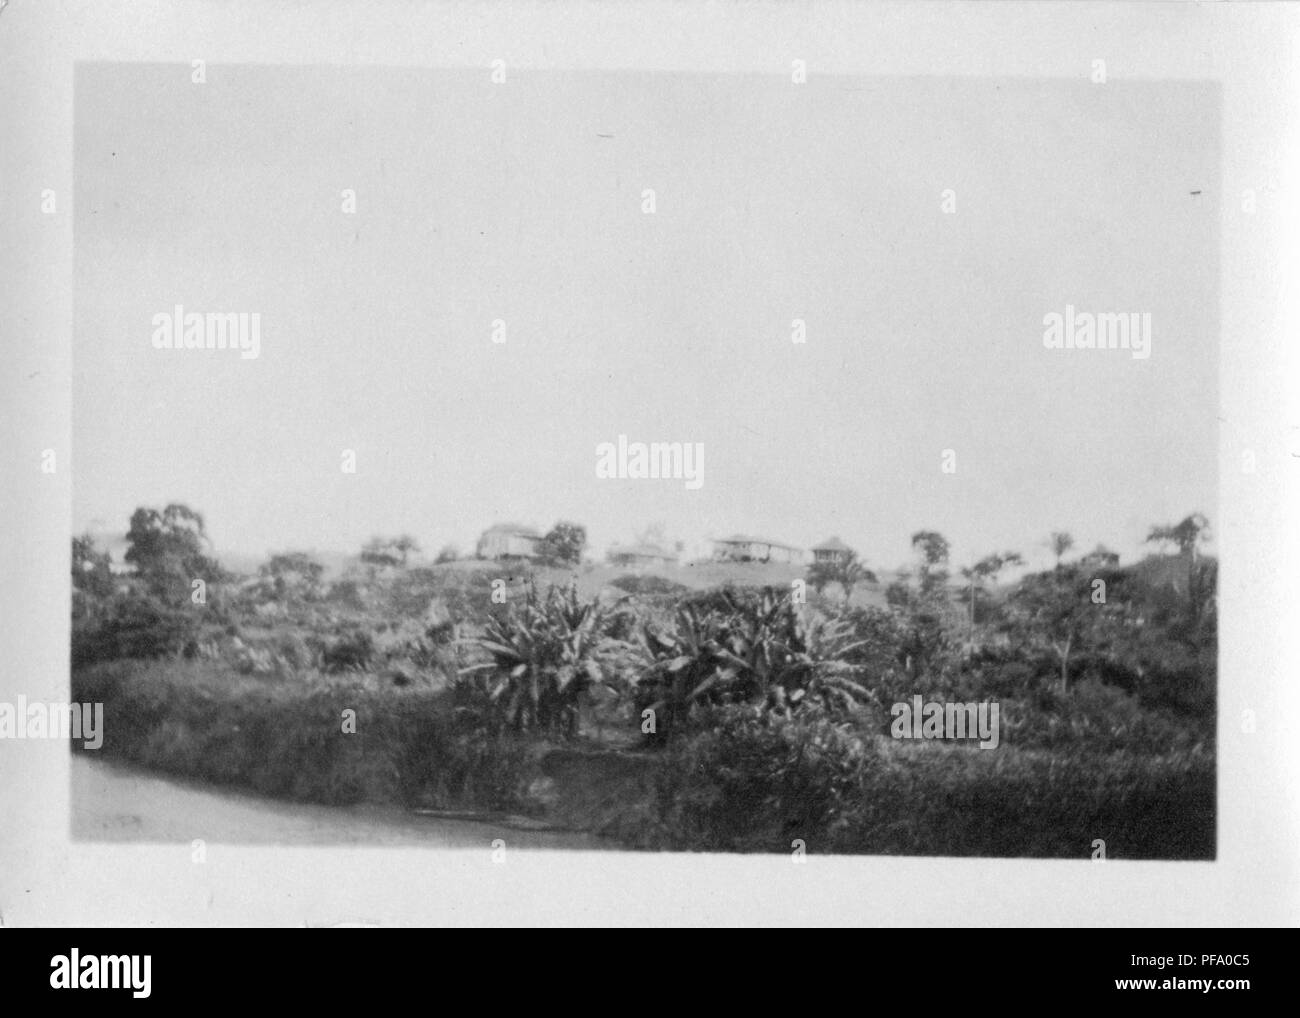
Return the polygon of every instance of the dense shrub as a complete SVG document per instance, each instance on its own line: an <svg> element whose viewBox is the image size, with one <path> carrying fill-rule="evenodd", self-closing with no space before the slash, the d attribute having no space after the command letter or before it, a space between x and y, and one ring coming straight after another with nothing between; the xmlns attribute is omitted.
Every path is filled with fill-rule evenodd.
<svg viewBox="0 0 1300 1018"><path fill-rule="evenodd" d="M323 667L330 672L336 672L353 669L364 669L368 667L375 652L374 641L370 634L364 631L357 629L334 640L327 645L323 654Z"/></svg>
<svg viewBox="0 0 1300 1018"><path fill-rule="evenodd" d="M445 572L425 567L404 570L395 575L385 589L385 614L406 617L419 617L426 611L437 596L442 585Z"/></svg>
<svg viewBox="0 0 1300 1018"><path fill-rule="evenodd" d="M132 591L89 606L74 621L72 633L72 663L75 668L94 662L131 658L143 659L174 656L192 648L199 624L197 611L173 607L144 592Z"/></svg>
<svg viewBox="0 0 1300 1018"><path fill-rule="evenodd" d="M297 670L315 667L321 659L322 655L318 654L301 635L295 632L280 634L276 642L276 651L289 668Z"/></svg>
<svg viewBox="0 0 1300 1018"><path fill-rule="evenodd" d="M526 807L526 787L537 775L529 745L487 730L476 716L453 709L447 694L415 689L408 691L380 688L360 677L315 685L272 685L233 676L220 664L194 661L152 665L134 661L101 664L73 672L73 699L105 704L104 742L101 751L157 770L250 788L265 794L328 804L375 802L447 808L459 806L507 810ZM356 732L344 733L340 721L343 709L356 710Z"/></svg>
<svg viewBox="0 0 1300 1018"><path fill-rule="evenodd" d="M703 732L674 744L662 762L656 794L655 836L673 847L710 851L788 851L793 838L824 846L837 837L858 808L866 756L862 738L847 721L835 721L816 708L790 717L747 705L711 708L701 719Z"/></svg>
<svg viewBox="0 0 1300 1018"><path fill-rule="evenodd" d="M1214 735L1212 718L1193 724L1171 712L1144 707L1138 698L1094 679L1087 679L1064 694L1054 685L1044 684L1027 696L1000 699L1001 740L1010 747L1066 752L1092 751L1101 753L1135 751L1151 756L1188 751L1198 746L1212 746Z"/></svg>
<svg viewBox="0 0 1300 1018"><path fill-rule="evenodd" d="M710 727L674 744L660 759L650 808L630 804L625 824L610 823L628 842L644 848L791 853L797 839L809 853L906 854L1090 858L1095 838L1105 840L1109 858L1213 859L1215 855L1215 779L1212 755L1201 747L1159 755L1071 750L1051 754L1003 747L990 751L949 745L905 743L869 734L815 711L784 718L750 708L728 707L712 712Z"/></svg>
<svg viewBox="0 0 1300 1018"><path fill-rule="evenodd" d="M361 584L354 578L345 578L330 584L326 594L326 600L335 606L352 611L364 611L368 606L368 602Z"/></svg>
<svg viewBox="0 0 1300 1018"><path fill-rule="evenodd" d="M480 623L505 613L505 604L493 600L494 581L501 580L509 600L524 594L532 579L531 569L526 563L496 564L484 562L478 569L446 568L427 570L412 570L418 576L410 583L423 582L427 573L427 584L417 596L411 594L401 613L416 616L421 615L436 601L451 623ZM391 610L397 612L403 603L395 602Z"/></svg>

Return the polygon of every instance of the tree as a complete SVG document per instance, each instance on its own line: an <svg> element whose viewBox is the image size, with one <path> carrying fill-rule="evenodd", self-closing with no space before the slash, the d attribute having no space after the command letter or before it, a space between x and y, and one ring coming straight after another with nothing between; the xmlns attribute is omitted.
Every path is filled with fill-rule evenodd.
<svg viewBox="0 0 1300 1018"><path fill-rule="evenodd" d="M1122 574L1117 569L1108 574L1105 601L1097 601L1093 599L1095 577L1091 571L1075 563L1026 577L1020 582L1009 603L1012 629L1023 631L1030 639L1039 641L1056 654L1060 667L1060 686L1062 693L1068 690L1070 661L1082 648L1097 649L1121 630L1128 607L1127 597L1121 596Z"/></svg>
<svg viewBox="0 0 1300 1018"><path fill-rule="evenodd" d="M213 582L224 578L219 564L204 552L210 542L206 534L203 516L182 504L172 503L161 512L150 508L140 507L132 515L127 536L129 546L124 559L134 565L149 588L170 603L189 597L194 579Z"/></svg>
<svg viewBox="0 0 1300 1018"><path fill-rule="evenodd" d="M1074 546L1074 538L1069 532L1061 531L1054 531L1049 536L1048 545L1055 557L1057 568L1060 568L1063 556Z"/></svg>
<svg viewBox="0 0 1300 1018"><path fill-rule="evenodd" d="M888 585L885 592L886 600L898 620L902 632L901 649L910 681L916 681L942 652L946 644L944 615L946 598L940 588L914 589L905 573Z"/></svg>
<svg viewBox="0 0 1300 1018"><path fill-rule="evenodd" d="M905 649L908 670L913 680L919 677L944 650L947 644L948 615L952 606L946 585L949 577L950 542L937 531L923 530L912 534L911 543L920 560L915 573L916 588L911 585L911 574L904 573L887 587L885 594L887 603L906 618L907 639Z"/></svg>
<svg viewBox="0 0 1300 1018"><path fill-rule="evenodd" d="M919 574L920 590L927 593L947 582L950 544L941 534L935 531L918 531L912 535L911 542L914 549L920 553L922 559Z"/></svg>
<svg viewBox="0 0 1300 1018"><path fill-rule="evenodd" d="M849 603L852 591L857 584L864 581L873 583L878 582L876 575L859 560L856 552L850 550L838 560L835 577L843 588L845 604Z"/></svg>
<svg viewBox="0 0 1300 1018"><path fill-rule="evenodd" d="M542 558L558 564L578 564L586 545L587 536L585 528L579 524L561 520L556 523L545 537L542 544Z"/></svg>
<svg viewBox="0 0 1300 1018"><path fill-rule="evenodd" d="M461 556L457 547L451 544L447 544L438 553L435 559L435 564L441 564L458 561Z"/></svg>
<svg viewBox="0 0 1300 1018"><path fill-rule="evenodd" d="M1172 544L1178 548L1180 553L1188 556L1194 564L1200 546L1209 539L1209 524L1207 519L1202 513L1193 513L1174 525L1153 526L1146 540L1147 543L1155 543L1162 548Z"/></svg>
<svg viewBox="0 0 1300 1018"><path fill-rule="evenodd" d="M414 537L406 534L391 538L374 537L362 548L361 561L375 568L405 567L410 555L419 551L419 545Z"/></svg>
<svg viewBox="0 0 1300 1018"><path fill-rule="evenodd" d="M1018 552L1008 551L998 555L988 556L991 561L988 570L990 581L996 584L998 577L1003 570L1024 564L1024 558Z"/></svg>
<svg viewBox="0 0 1300 1018"><path fill-rule="evenodd" d="M1198 554L1200 546L1207 542L1210 535L1208 518L1196 511L1174 525L1153 526L1146 540L1149 543L1157 543L1163 553L1164 548L1171 544L1178 547L1180 555L1187 557L1187 575L1190 613L1194 628L1199 625L1199 621L1206 610L1206 598L1213 595L1213 587L1217 582L1217 570L1207 572L1198 565Z"/></svg>
<svg viewBox="0 0 1300 1018"><path fill-rule="evenodd" d="M850 550L842 555L828 560L816 561L809 567L806 580L820 596L831 583L839 583L844 593L845 604L848 604L853 590L857 584L864 581L874 583L878 582L876 574L865 566L859 559L856 552Z"/></svg>
<svg viewBox="0 0 1300 1018"><path fill-rule="evenodd" d="M1172 534L1172 526L1152 526L1144 543L1157 545L1157 553L1163 556L1174 542Z"/></svg>
<svg viewBox="0 0 1300 1018"><path fill-rule="evenodd" d="M259 568L260 575L268 581L274 596L280 599L298 598L314 600L321 596L324 567L304 552L285 552L274 556Z"/></svg>
<svg viewBox="0 0 1300 1018"><path fill-rule="evenodd" d="M1007 567L1023 564L1023 557L1018 552L1008 552L1000 554L993 553L976 562L973 566L961 568L962 576L969 581L969 640L972 644L974 640L975 609L977 588L984 582L996 583L997 576Z"/></svg>
<svg viewBox="0 0 1300 1018"><path fill-rule="evenodd" d="M836 578L837 563L833 561L822 560L813 562L810 566L806 576L806 581L820 596L825 590Z"/></svg>
<svg viewBox="0 0 1300 1018"><path fill-rule="evenodd" d="M419 543L414 537L408 534L404 534L397 537L393 543L394 550L399 554L401 567L406 567L410 556L419 554L421 550Z"/></svg>
<svg viewBox="0 0 1300 1018"><path fill-rule="evenodd" d="M378 537L374 537L363 546L360 557L362 562L373 568L388 568L397 566L400 561L400 557L392 547L391 540Z"/></svg>
<svg viewBox="0 0 1300 1018"><path fill-rule="evenodd" d="M72 541L72 582L74 590L96 597L110 597L114 592L115 587L111 570L111 558L107 551L98 550L92 537L88 533L80 537L74 537Z"/></svg>
<svg viewBox="0 0 1300 1018"><path fill-rule="evenodd" d="M1192 566L1189 575L1189 605L1192 637L1198 647L1216 639L1217 603L1217 584L1218 572L1216 559L1206 557Z"/></svg>

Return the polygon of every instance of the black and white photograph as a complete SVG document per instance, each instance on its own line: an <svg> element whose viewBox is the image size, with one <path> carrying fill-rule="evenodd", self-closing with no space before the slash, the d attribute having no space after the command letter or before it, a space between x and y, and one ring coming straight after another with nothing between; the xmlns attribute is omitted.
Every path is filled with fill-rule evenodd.
<svg viewBox="0 0 1300 1018"><path fill-rule="evenodd" d="M675 850L1214 859L1217 558L1214 537L1219 89L1183 83L864 81L555 72L523 85L473 72L238 68L182 88L171 65L80 67L76 115L72 667L74 701L105 704L104 743L74 762L74 832L86 838L158 835L215 790L260 792L285 810L232 809L229 838L457 838L410 815L518 815L518 842ZM365 829L298 804L401 806L396 828ZM186 797L100 760L207 783Z"/></svg>
<svg viewBox="0 0 1300 1018"><path fill-rule="evenodd" d="M59 786L58 807L10 788L64 853L155 871L156 905L1 881L0 908L23 925L1295 925L1297 910L1293 727L1294 497L1300 429L1281 272L1296 213L1285 158L1294 157L1294 77L1295 14L1272 4L840 4L390 5L306 6L197 4L136 28L130 3L69 33L56 105L59 169L42 167L33 125L5 159L6 218L49 247L8 253L9 473L23 477L7 541L17 570L6 634L29 649L0 696L0 757ZM1020 902L944 914L941 888L959 873L989 873ZM933 880L920 905L880 909L841 880L896 890ZM742 888L729 895L655 899L662 873ZM457 890L433 915L405 863ZM24 868L41 869L36 826L10 845ZM35 37L18 34L9 67L37 63ZM21 0L0 13L0 38L30 14Z"/></svg>

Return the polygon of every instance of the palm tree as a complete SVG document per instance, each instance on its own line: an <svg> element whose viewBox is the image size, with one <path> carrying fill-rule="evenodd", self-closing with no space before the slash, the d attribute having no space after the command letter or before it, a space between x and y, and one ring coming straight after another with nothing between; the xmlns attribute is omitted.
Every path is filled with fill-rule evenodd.
<svg viewBox="0 0 1300 1018"><path fill-rule="evenodd" d="M976 589L983 580L994 583L1002 570L1010 566L1023 564L1023 557L1018 552L1007 552L1001 554L993 553L980 560L970 567L961 569L962 576L969 581L970 598L969 607L969 643L973 645L975 613Z"/></svg>
<svg viewBox="0 0 1300 1018"><path fill-rule="evenodd" d="M919 572L919 583L922 593L928 594L942 588L948 577L947 567L950 553L950 544L940 532L923 530L913 534L911 540L913 548L920 553L922 559Z"/></svg>
<svg viewBox="0 0 1300 1018"><path fill-rule="evenodd" d="M1074 539L1069 532L1060 531L1050 533L1048 544L1056 559L1056 567L1059 571L1062 558L1074 545Z"/></svg>
<svg viewBox="0 0 1300 1018"><path fill-rule="evenodd" d="M836 563L826 561L817 561L810 566L806 578L807 582L820 595L830 583L836 580Z"/></svg>
<svg viewBox="0 0 1300 1018"><path fill-rule="evenodd" d="M1178 547L1180 553L1188 558L1188 571L1189 593L1194 593L1196 586L1195 574L1199 547L1209 539L1209 521L1203 514L1198 512L1191 514L1175 525L1157 525L1152 527L1146 540L1147 543L1156 543L1163 554L1165 548L1172 544Z"/></svg>
<svg viewBox="0 0 1300 1018"><path fill-rule="evenodd" d="M845 603L847 607L854 587L859 583L864 581L874 583L878 582L876 575L873 571L865 567L859 559L856 552L850 550L843 557L838 564L836 571L836 578L844 590Z"/></svg>

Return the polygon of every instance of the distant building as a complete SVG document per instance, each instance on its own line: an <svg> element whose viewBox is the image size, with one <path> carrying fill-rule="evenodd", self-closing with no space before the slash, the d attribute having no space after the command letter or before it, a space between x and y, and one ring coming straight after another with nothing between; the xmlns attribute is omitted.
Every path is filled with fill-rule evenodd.
<svg viewBox="0 0 1300 1018"><path fill-rule="evenodd" d="M745 535L738 534L726 538L713 540L713 558L717 561L801 563L805 557L803 549L777 541Z"/></svg>
<svg viewBox="0 0 1300 1018"><path fill-rule="evenodd" d="M1081 557L1080 563L1086 568L1112 568L1119 565L1119 555L1099 544L1094 550Z"/></svg>
<svg viewBox="0 0 1300 1018"><path fill-rule="evenodd" d="M812 548L814 563L837 564L846 560L852 551L849 546L836 537L832 537Z"/></svg>
<svg viewBox="0 0 1300 1018"><path fill-rule="evenodd" d="M629 568L642 568L660 566L674 566L678 564L678 553L654 544L639 544L626 546L615 546L609 549L606 560L612 565Z"/></svg>
<svg viewBox="0 0 1300 1018"><path fill-rule="evenodd" d="M537 558L543 536L535 528L513 523L503 523L495 525L484 532L477 543L476 552L477 557L483 559L526 558Z"/></svg>

